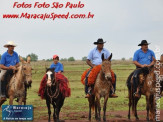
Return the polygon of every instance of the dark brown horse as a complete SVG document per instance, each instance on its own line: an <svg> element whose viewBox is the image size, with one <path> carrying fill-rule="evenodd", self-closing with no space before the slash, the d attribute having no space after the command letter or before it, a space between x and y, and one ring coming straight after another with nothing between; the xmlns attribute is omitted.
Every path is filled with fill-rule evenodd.
<svg viewBox="0 0 163 122"><path fill-rule="evenodd" d="M96 120L101 121L101 109L100 100L103 96L104 97L103 116L103 121L106 121L106 108L109 95L110 91L112 87L112 83L110 82L112 82L111 69L111 63L112 53L108 59L104 59L104 54L102 54L102 60L101 69L99 73L95 82L94 88L94 92L92 93L91 97L88 98L89 104L89 120L91 120L91 108L94 108L95 105L95 116Z"/></svg>
<svg viewBox="0 0 163 122"><path fill-rule="evenodd" d="M46 72L46 78L47 84L45 90L45 94L44 92L45 97L48 110L48 113L49 117L48 122L50 122L50 118L51 114L50 104L52 104L54 109L53 117L54 121L59 122L59 116L62 105L63 107L65 97L62 94L59 88L59 82L56 82L55 73L54 74L54 69L52 69L48 68Z"/></svg>
<svg viewBox="0 0 163 122"><path fill-rule="evenodd" d="M156 76L154 72L154 66L152 66L148 68L147 67L145 68L148 73L146 74L148 75L142 76L142 74L139 75L139 82L140 80L139 86L141 93L141 95L145 95L146 97L146 102L147 118L145 119L149 120L153 120L154 122L155 116L155 98L154 96L156 92L155 90L156 86ZM134 96L133 85L133 74L132 72L128 78L127 83L129 95L129 108L128 119L130 119L130 108L132 105L132 110L134 115L137 121L138 120L139 120L137 113L137 104L140 98ZM146 71L143 69L142 69L142 70ZM150 117L149 115L150 113Z"/></svg>

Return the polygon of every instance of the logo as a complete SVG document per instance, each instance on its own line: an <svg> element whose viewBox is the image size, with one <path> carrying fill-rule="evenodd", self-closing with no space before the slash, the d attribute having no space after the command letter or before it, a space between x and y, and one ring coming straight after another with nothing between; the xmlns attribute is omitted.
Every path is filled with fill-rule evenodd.
<svg viewBox="0 0 163 122"><path fill-rule="evenodd" d="M7 120L12 121L10 120L15 121L32 121L33 119L33 106L31 105L2 105L2 120Z"/></svg>
<svg viewBox="0 0 163 122"><path fill-rule="evenodd" d="M148 59L151 59L151 56L149 54Z"/></svg>

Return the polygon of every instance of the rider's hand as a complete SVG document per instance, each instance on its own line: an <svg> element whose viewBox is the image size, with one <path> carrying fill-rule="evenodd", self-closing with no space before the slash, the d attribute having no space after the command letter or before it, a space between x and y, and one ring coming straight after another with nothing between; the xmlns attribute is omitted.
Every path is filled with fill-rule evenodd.
<svg viewBox="0 0 163 122"><path fill-rule="evenodd" d="M16 70L16 67L14 66L9 66L9 69Z"/></svg>

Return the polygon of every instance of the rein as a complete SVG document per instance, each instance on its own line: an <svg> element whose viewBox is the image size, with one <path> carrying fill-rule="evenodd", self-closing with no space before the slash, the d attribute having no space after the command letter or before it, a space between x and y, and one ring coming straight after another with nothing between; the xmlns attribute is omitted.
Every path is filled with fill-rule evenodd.
<svg viewBox="0 0 163 122"><path fill-rule="evenodd" d="M52 104L52 99L55 98L57 98L59 94L59 87L57 87L59 85L55 82L54 82L51 87L47 87L47 94L50 98ZM52 86L56 86L56 88L54 95L52 90L51 90ZM50 89L50 94L49 92ZM55 79L54 81L56 81Z"/></svg>

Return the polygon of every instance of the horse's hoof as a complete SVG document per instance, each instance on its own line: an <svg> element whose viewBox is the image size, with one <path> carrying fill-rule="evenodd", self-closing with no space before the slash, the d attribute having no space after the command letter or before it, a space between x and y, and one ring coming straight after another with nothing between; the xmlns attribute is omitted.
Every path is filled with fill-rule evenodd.
<svg viewBox="0 0 163 122"><path fill-rule="evenodd" d="M103 118L103 121L106 122L106 118Z"/></svg>
<svg viewBox="0 0 163 122"><path fill-rule="evenodd" d="M139 121L139 119L140 118L136 117L136 121Z"/></svg>
<svg viewBox="0 0 163 122"><path fill-rule="evenodd" d="M130 115L128 115L128 119L130 120Z"/></svg>
<svg viewBox="0 0 163 122"><path fill-rule="evenodd" d="M101 118L99 118L98 121L101 122Z"/></svg>
<svg viewBox="0 0 163 122"><path fill-rule="evenodd" d="M147 116L146 120L149 121L149 118Z"/></svg>

